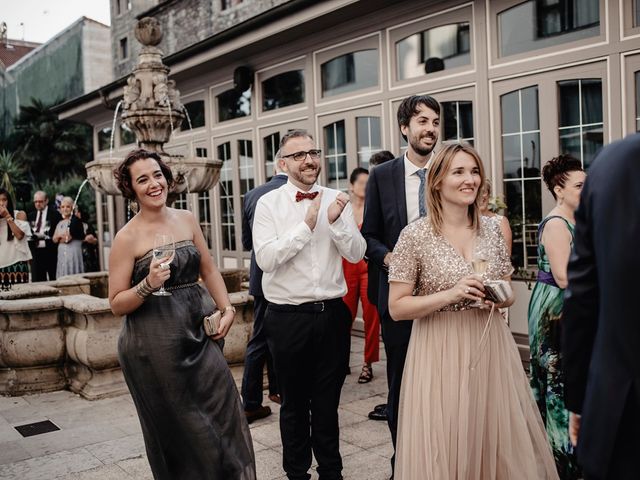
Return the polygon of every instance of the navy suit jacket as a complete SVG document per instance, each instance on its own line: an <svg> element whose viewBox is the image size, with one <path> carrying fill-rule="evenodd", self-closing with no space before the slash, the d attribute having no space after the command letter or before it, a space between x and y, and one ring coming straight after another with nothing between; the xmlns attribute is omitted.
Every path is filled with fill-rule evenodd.
<svg viewBox="0 0 640 480"><path fill-rule="evenodd" d="M569 410L582 414L578 446L578 459L587 473L604 479L620 427L625 420L622 414L631 394L635 392L635 399L640 399L640 320L638 304L638 275L640 271L640 153L640 133L605 147L596 158L590 169L582 192L580 205L575 215L576 221L574 246L568 267L568 286L565 292L562 345L566 405Z"/></svg>
<svg viewBox="0 0 640 480"><path fill-rule="evenodd" d="M263 296L262 285L262 278L263 274L262 270L258 267L253 250L252 228L256 206L260 197L267 193L280 187L286 183L288 178L286 174L277 174L266 183L259 186L251 190L245 194L242 219L242 242L244 249L252 251L250 267L250 277L249 294L256 296Z"/></svg>
<svg viewBox="0 0 640 480"><path fill-rule="evenodd" d="M366 255L370 263L379 267L377 304L380 315L383 321L388 323L393 322L388 313L388 296L389 290L387 269L384 265L384 257L388 252L393 250L402 230L407 224L404 158L403 156L377 166L371 170L367 184L365 199L364 217L361 232L367 243ZM397 327L404 329L411 328L411 321L396 322ZM385 342L394 343L394 335L388 330L390 334L385 338ZM406 332L400 336L405 338Z"/></svg>

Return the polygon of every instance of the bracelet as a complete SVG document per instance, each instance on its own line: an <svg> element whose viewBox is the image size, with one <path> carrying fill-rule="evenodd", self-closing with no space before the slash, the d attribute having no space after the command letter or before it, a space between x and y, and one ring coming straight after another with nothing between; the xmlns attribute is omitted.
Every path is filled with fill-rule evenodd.
<svg viewBox="0 0 640 480"><path fill-rule="evenodd" d="M236 310L234 306L232 305L228 305L221 310L222 315L226 314L228 311L232 311L234 314L234 315L236 314Z"/></svg>
<svg viewBox="0 0 640 480"><path fill-rule="evenodd" d="M160 288L152 288L149 283L146 276L142 281L137 284L135 292L138 297L144 300L155 291Z"/></svg>

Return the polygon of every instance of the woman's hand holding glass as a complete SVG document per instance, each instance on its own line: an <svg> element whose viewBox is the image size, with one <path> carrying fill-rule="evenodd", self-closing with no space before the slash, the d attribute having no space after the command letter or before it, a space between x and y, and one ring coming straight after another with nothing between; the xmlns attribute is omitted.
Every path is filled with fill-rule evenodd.
<svg viewBox="0 0 640 480"><path fill-rule="evenodd" d="M156 290L163 286L165 281L166 281L170 278L171 272L170 268L162 268L163 263L170 263L173 258L169 259L157 259L153 256L150 264L149 273L147 278L148 282L152 289Z"/></svg>
<svg viewBox="0 0 640 480"><path fill-rule="evenodd" d="M482 282L482 276L476 274L472 274L461 278L450 290L452 297L451 304L458 303L465 300L469 300L479 302L483 300L485 296L484 291L484 286Z"/></svg>

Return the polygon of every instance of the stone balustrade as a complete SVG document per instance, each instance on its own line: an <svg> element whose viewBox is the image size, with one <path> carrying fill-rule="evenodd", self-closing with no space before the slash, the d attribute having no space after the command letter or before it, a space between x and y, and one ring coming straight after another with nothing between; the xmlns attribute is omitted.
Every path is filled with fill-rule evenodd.
<svg viewBox="0 0 640 480"><path fill-rule="evenodd" d="M106 273L69 276L48 284L30 284L13 291L12 299L0 299L0 394L15 395L52 391L67 388L90 400L123 393L127 389L117 357L117 341L124 317L112 315L107 299L87 294L106 289ZM253 325L253 298L245 291L230 293L230 300L237 310L234 324L225 340L224 354L229 364L243 363ZM36 297L29 298L30 289ZM42 297L37 295L57 295Z"/></svg>

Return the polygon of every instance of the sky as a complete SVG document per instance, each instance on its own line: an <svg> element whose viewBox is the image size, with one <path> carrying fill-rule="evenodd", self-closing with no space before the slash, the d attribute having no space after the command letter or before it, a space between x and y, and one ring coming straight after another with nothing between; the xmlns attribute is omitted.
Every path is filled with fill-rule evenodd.
<svg viewBox="0 0 640 480"><path fill-rule="evenodd" d="M0 23L6 22L8 38L44 43L73 23L79 18L85 16L110 26L109 0L0 0Z"/></svg>

